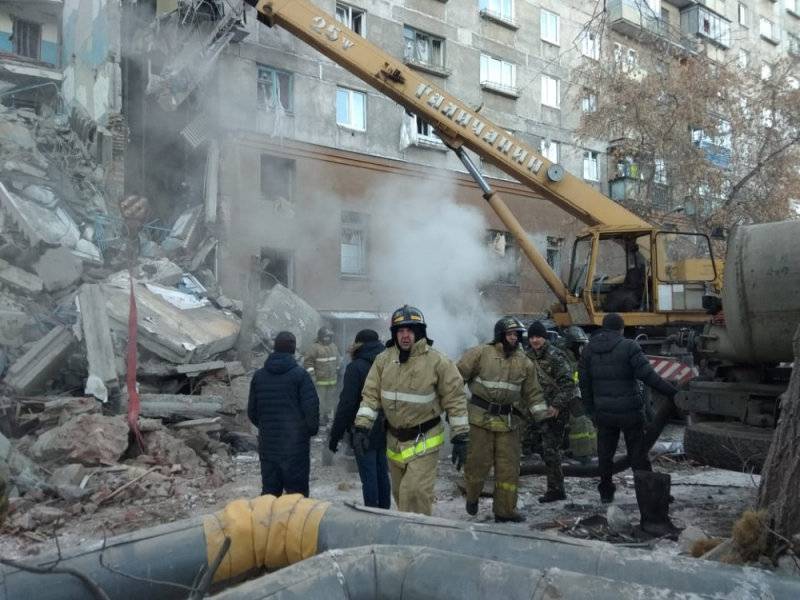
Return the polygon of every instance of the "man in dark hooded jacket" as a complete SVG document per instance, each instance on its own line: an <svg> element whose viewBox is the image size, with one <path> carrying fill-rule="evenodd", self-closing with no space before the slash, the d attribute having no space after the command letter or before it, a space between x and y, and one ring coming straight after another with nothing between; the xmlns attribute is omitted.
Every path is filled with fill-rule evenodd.
<svg viewBox="0 0 800 600"><path fill-rule="evenodd" d="M376 331L369 329L358 331L350 351L352 359L345 370L343 385L328 441L328 447L334 454L338 449L338 445L346 433L351 432L355 418L361 402L361 392L368 373L376 356L385 349ZM363 498L365 506L389 509L391 504L391 491L386 453L386 439L384 419L381 414L376 420L369 435L369 447L366 453L356 456L362 487Z"/></svg>
<svg viewBox="0 0 800 600"><path fill-rule="evenodd" d="M673 397L678 390L655 372L639 345L634 340L623 338L624 322L618 313L609 313L603 318L602 329L594 334L582 353L579 363L579 384L586 413L592 418L597 427L598 459L600 475L599 492L604 503L613 502L615 487L612 480L613 459L618 444L620 432L624 435L627 454L633 470L651 471L644 431L644 400L640 392L637 379L666 396Z"/></svg>
<svg viewBox="0 0 800 600"><path fill-rule="evenodd" d="M275 337L274 351L267 359L264 366L254 374L250 388L248 407L248 418L259 430L259 448L262 482L262 493L280 496L284 490L288 493L298 493L309 496L310 456L310 438L317 434L319 426L319 401L311 376L295 361L296 340L292 333L283 331Z"/></svg>

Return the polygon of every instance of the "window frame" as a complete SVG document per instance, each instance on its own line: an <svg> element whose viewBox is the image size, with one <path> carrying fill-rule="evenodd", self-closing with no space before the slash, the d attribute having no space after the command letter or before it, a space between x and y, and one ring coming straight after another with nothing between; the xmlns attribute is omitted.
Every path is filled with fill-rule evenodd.
<svg viewBox="0 0 800 600"><path fill-rule="evenodd" d="M479 71L480 85L485 88L515 96L518 94L516 83L516 73L517 65L502 59L495 58L489 54L481 53L480 58ZM492 79L490 77L493 71L491 63L498 63L496 68L500 68L500 80ZM506 67L510 67L510 84L505 82Z"/></svg>
<svg viewBox="0 0 800 600"><path fill-rule="evenodd" d="M759 34L761 38L770 43L776 45L780 43L780 30L777 24L773 21L762 15L759 16ZM769 33L764 32L764 24L769 24Z"/></svg>
<svg viewBox="0 0 800 600"><path fill-rule="evenodd" d="M261 197L264 202L274 202L278 201L278 197L284 197L284 199L293 204L295 200L296 176L296 160L280 156L266 152L261 152L259 158L259 190ZM287 197L277 194L273 194L274 197L270 197L269 190L265 189L265 185L276 181L280 181L284 182L284 189L278 191L285 191ZM281 172L281 177L272 178L264 176L265 172L265 162L270 162L274 164L274 172Z"/></svg>
<svg viewBox="0 0 800 600"><path fill-rule="evenodd" d="M257 101L259 110L263 110L267 112L276 109L276 104L280 104L282 110L288 113L293 113L294 109L293 99L294 93L294 74L291 72L260 63L256 63L257 71ZM273 93L273 103L262 102L262 83L266 83L266 79L261 76L266 72L270 73ZM281 101L281 95L280 76L287 76L288 100L288 107L285 107ZM266 98L266 93L263 97Z"/></svg>
<svg viewBox="0 0 800 600"><path fill-rule="evenodd" d="M403 29L404 48L403 52L405 61L420 65L437 70L446 70L446 39L420 30L408 25L404 24ZM440 42L440 48L441 64L436 64L430 61L425 61L418 59L413 55L409 56L407 51L410 40L408 33L414 34L414 43L418 43L421 38L428 38L428 53L430 57L433 53L433 42Z"/></svg>
<svg viewBox="0 0 800 600"><path fill-rule="evenodd" d="M358 211L343 209L340 212L340 258L339 273L341 278L364 278L368 277L369 235L369 214ZM345 244L346 232L361 234L361 240L359 245L360 261L359 270L355 271L346 271L343 251L345 245L350 246L356 246L356 244ZM346 220L346 215L357 215L357 219L350 221Z"/></svg>
<svg viewBox="0 0 800 600"><path fill-rule="evenodd" d="M359 36L366 38L367 33L366 10L337 0L334 10L334 17L336 21L344 25L355 32ZM361 31L357 31L353 26L354 20L354 14L361 18ZM340 20L338 11L341 8L346 11L346 20Z"/></svg>
<svg viewBox="0 0 800 600"><path fill-rule="evenodd" d="M583 150L583 179L586 181L595 182L599 182L600 173L599 164L599 152L588 150ZM594 173L592 178L592 169Z"/></svg>
<svg viewBox="0 0 800 600"><path fill-rule="evenodd" d="M747 28L749 28L750 16L750 11L748 6L742 2L738 2L737 13L737 21L740 26Z"/></svg>
<svg viewBox="0 0 800 600"><path fill-rule="evenodd" d="M42 24L38 22L16 17L12 17L12 45L13 55L38 62L42 62ZM35 55L28 54L24 50L31 50ZM33 40L31 38L33 32Z"/></svg>
<svg viewBox="0 0 800 600"><path fill-rule="evenodd" d="M544 73L541 73L541 104L550 108L561 110L561 92L560 79ZM550 103L549 92L552 86L546 84L550 81L555 82L555 103Z"/></svg>
<svg viewBox="0 0 800 600"><path fill-rule="evenodd" d="M551 162L556 164L560 163L560 154L561 150L559 141L548 139L542 138L539 146L540 154L546 158ZM555 154L555 159L550 155L553 153Z"/></svg>
<svg viewBox="0 0 800 600"><path fill-rule="evenodd" d="M749 68L750 64L750 52L743 48L739 48L737 54L737 66L741 69L745 69Z"/></svg>
<svg viewBox="0 0 800 600"><path fill-rule="evenodd" d="M582 56L595 60L600 60L600 45L598 37L596 33L591 31L583 31L581 39L581 52Z"/></svg>
<svg viewBox="0 0 800 600"><path fill-rule="evenodd" d="M516 0L478 0L479 10L480 14L488 16L509 24L514 26L515 22L515 18ZM507 2L510 6L510 10L508 15L503 12L503 5Z"/></svg>
<svg viewBox="0 0 800 600"><path fill-rule="evenodd" d="M508 269L508 273L497 273L489 285L497 285L519 287L521 275L521 250L517 241L512 234L508 231L496 229L487 229L486 233L487 244L491 245L494 239L498 234L503 235L505 239L504 246L505 246L504 255L500 256L495 253L491 255L493 259L506 263L513 262L512 268Z"/></svg>
<svg viewBox="0 0 800 600"><path fill-rule="evenodd" d="M581 109L583 113L592 113L597 111L598 102L598 98L597 93L591 90L585 89L583 94L581 98Z"/></svg>
<svg viewBox="0 0 800 600"><path fill-rule="evenodd" d="M556 46L560 46L560 18L559 14L543 8L540 11L540 39L549 44ZM554 23L555 27L555 34L553 37L549 27Z"/></svg>
<svg viewBox="0 0 800 600"><path fill-rule="evenodd" d="M367 93L363 91L336 85L336 122L337 126L342 127L349 130L361 132L366 132L367 128ZM352 123L352 104L351 100L354 95L359 95L363 97L363 128L358 127ZM339 92L346 92L348 99L348 115L351 120L349 123L342 123L339 119Z"/></svg>

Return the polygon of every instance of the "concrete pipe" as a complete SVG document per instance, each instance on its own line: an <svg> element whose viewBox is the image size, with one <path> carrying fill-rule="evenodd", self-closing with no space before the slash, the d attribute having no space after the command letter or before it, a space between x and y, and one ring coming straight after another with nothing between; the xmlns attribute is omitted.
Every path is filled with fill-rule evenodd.
<svg viewBox="0 0 800 600"><path fill-rule="evenodd" d="M285 600L299 598L306 600L404 600L476 600L486 598L501 598L505 600L541 600L555 598L567 598L573 600L638 600L644 598L657 598L667 600L700 600L711 596L677 592L645 585L631 584L621 585L618 581L556 569L536 570L472 556L417 546L386 546L377 545L340 550L332 550L276 572L243 584L213 597L217 600Z"/></svg>
<svg viewBox="0 0 800 600"><path fill-rule="evenodd" d="M719 331L711 332L718 336L719 357L742 363L767 363L793 360L792 338L800 320L800 234L800 221L790 220L781 222L742 226L735 229L729 241L725 267L722 300L728 341Z"/></svg>
<svg viewBox="0 0 800 600"><path fill-rule="evenodd" d="M236 500L215 514L136 532L74 550L64 556L39 558L30 564L45 566L54 564L79 570L90 577L115 600L149 597L162 599L185 598L199 571L213 561L227 537L232 543L213 579L218 589L263 571L280 569L324 551L376 544L425 546L537 570L559 569L617 581L621 589L632 584L662 588L676 592L747 598L800 598L800 579L778 576L759 569L742 568L677 557L653 557L651 553L606 544L517 531L512 528L446 520L403 513L325 503L294 495L277 498L264 496L250 500ZM60 574L38 575L7 567L0 570L0 600L34 597L40 600L57 600L92 597L82 583L72 576ZM438 571L442 578L449 573Z"/></svg>

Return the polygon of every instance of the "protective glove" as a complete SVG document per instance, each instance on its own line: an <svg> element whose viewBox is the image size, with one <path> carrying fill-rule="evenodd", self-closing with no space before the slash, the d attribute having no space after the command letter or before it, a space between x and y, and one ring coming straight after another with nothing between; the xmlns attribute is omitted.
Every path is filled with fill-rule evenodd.
<svg viewBox="0 0 800 600"><path fill-rule="evenodd" d="M337 453L338 449L339 440L336 440L331 437L329 437L328 442L328 446L329 450L333 453Z"/></svg>
<svg viewBox="0 0 800 600"><path fill-rule="evenodd" d="M357 458L361 458L368 452L370 444L370 430L362 427L357 427L353 430L352 439L354 452Z"/></svg>
<svg viewBox="0 0 800 600"><path fill-rule="evenodd" d="M451 441L452 447L451 461L455 466L459 472L466 462L469 438L467 433L457 434Z"/></svg>

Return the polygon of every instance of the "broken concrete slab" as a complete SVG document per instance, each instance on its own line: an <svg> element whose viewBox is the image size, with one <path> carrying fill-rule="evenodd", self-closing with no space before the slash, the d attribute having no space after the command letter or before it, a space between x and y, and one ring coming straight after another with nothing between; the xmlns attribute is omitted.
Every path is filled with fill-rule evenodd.
<svg viewBox="0 0 800 600"><path fill-rule="evenodd" d="M33 274L16 267L1 259L0 260L0 283L4 284L18 291L28 294L37 294L42 292L44 286L41 278Z"/></svg>
<svg viewBox="0 0 800 600"><path fill-rule="evenodd" d="M43 179L47 177L47 172L30 164L15 160L7 160L3 165L3 170L7 172L12 172L21 173L36 178Z"/></svg>
<svg viewBox="0 0 800 600"><path fill-rule="evenodd" d="M316 338L317 332L322 324L322 319L320 315L315 309L299 296L280 284L275 284L270 290L263 294L258 303L256 315L256 330L263 339L272 339L281 330L289 330L296 336L298 352L303 353L308 351Z"/></svg>
<svg viewBox="0 0 800 600"><path fill-rule="evenodd" d="M177 265L166 258L160 258L156 259L145 259L139 261L139 268L143 275L140 280L142 280L168 287L174 287L180 282L183 275L183 270Z"/></svg>
<svg viewBox="0 0 800 600"><path fill-rule="evenodd" d="M68 420L62 425L41 434L31 448L31 455L38 460L60 464L78 462L86 466L107 465L115 464L127 449L129 428L125 416L108 416L97 414L83 414Z"/></svg>
<svg viewBox="0 0 800 600"><path fill-rule="evenodd" d="M202 396L194 396L182 394L140 394L140 415L149 418L158 418L170 421L183 421L217 416L223 409L223 397L208 395Z"/></svg>
<svg viewBox="0 0 800 600"><path fill-rule="evenodd" d="M44 284L45 289L52 291L68 288L80 280L83 272L83 263L71 250L63 247L47 249L34 266L37 274Z"/></svg>
<svg viewBox="0 0 800 600"><path fill-rule="evenodd" d="M223 428L220 417L208 417L210 418L193 419L179 422L172 425L173 428L178 430L183 429L195 428L207 433L212 432L221 431Z"/></svg>
<svg viewBox="0 0 800 600"><path fill-rule="evenodd" d="M167 252L172 252L178 250L185 250L193 246L197 240L201 227L202 222L201 217L203 213L203 206L197 206L184 211L176 220L167 238L161 243L161 247Z"/></svg>
<svg viewBox="0 0 800 600"><path fill-rule="evenodd" d="M80 232L77 226L70 216L61 208L49 209L11 192L0 181L0 205L20 229L33 246L43 243L54 246L61 245L73 248L80 238Z"/></svg>
<svg viewBox="0 0 800 600"><path fill-rule="evenodd" d="M19 121L8 119L2 119L0 122L0 139L3 139L5 144L18 146L21 149L31 151L35 149L36 144L29 128Z"/></svg>
<svg viewBox="0 0 800 600"><path fill-rule="evenodd" d="M89 377L95 376L105 387L106 393L93 393L98 399L104 402L108 401L108 391L118 388L118 383L114 349L108 315L106 309L106 299L100 284L83 284L76 299L80 312L82 329L89 367Z"/></svg>
<svg viewBox="0 0 800 600"><path fill-rule="evenodd" d="M49 187L32 184L27 186L23 189L23 193L27 198L32 200L47 208L53 208L58 204L59 199Z"/></svg>
<svg viewBox="0 0 800 600"><path fill-rule="evenodd" d="M73 250L72 249L73 254L81 260L96 265L103 265L104 263L100 249L88 240L81 238L76 244Z"/></svg>
<svg viewBox="0 0 800 600"><path fill-rule="evenodd" d="M25 306L10 295L0 292L0 344L8 348L17 348L23 345L27 341L25 333L33 324L33 320Z"/></svg>
<svg viewBox="0 0 800 600"><path fill-rule="evenodd" d="M235 316L210 306L183 310L179 309L148 289L145 285L136 284L136 296L139 320L138 327L139 344L163 359L179 364L203 361L234 346L239 330L239 321ZM126 336L128 327L129 290L113 284L104 284L103 288L106 298L106 305L112 327Z"/></svg>
<svg viewBox="0 0 800 600"><path fill-rule="evenodd" d="M220 360L216 361L212 361L203 363L178 365L175 369L176 372L180 374L184 374L188 376L195 376L201 373L226 368L227 364L223 361Z"/></svg>
<svg viewBox="0 0 800 600"><path fill-rule="evenodd" d="M74 486L79 487L88 470L82 465L78 463L70 463L54 470L49 480L50 484L54 487L64 485Z"/></svg>
<svg viewBox="0 0 800 600"><path fill-rule="evenodd" d="M0 464L4 464L8 466L13 483L23 492L36 489L47 489L46 473L29 458L15 449L10 440L0 433Z"/></svg>
<svg viewBox="0 0 800 600"><path fill-rule="evenodd" d="M76 339L70 330L62 326L58 326L34 344L25 354L12 364L6 377L5 383L22 395L27 395L35 391L43 389L45 385L58 370L71 350Z"/></svg>
<svg viewBox="0 0 800 600"><path fill-rule="evenodd" d="M196 472L204 468L203 462L194 450L182 440L165 430L157 430L143 435L147 454L153 458L158 463L167 465L180 464L185 472Z"/></svg>

